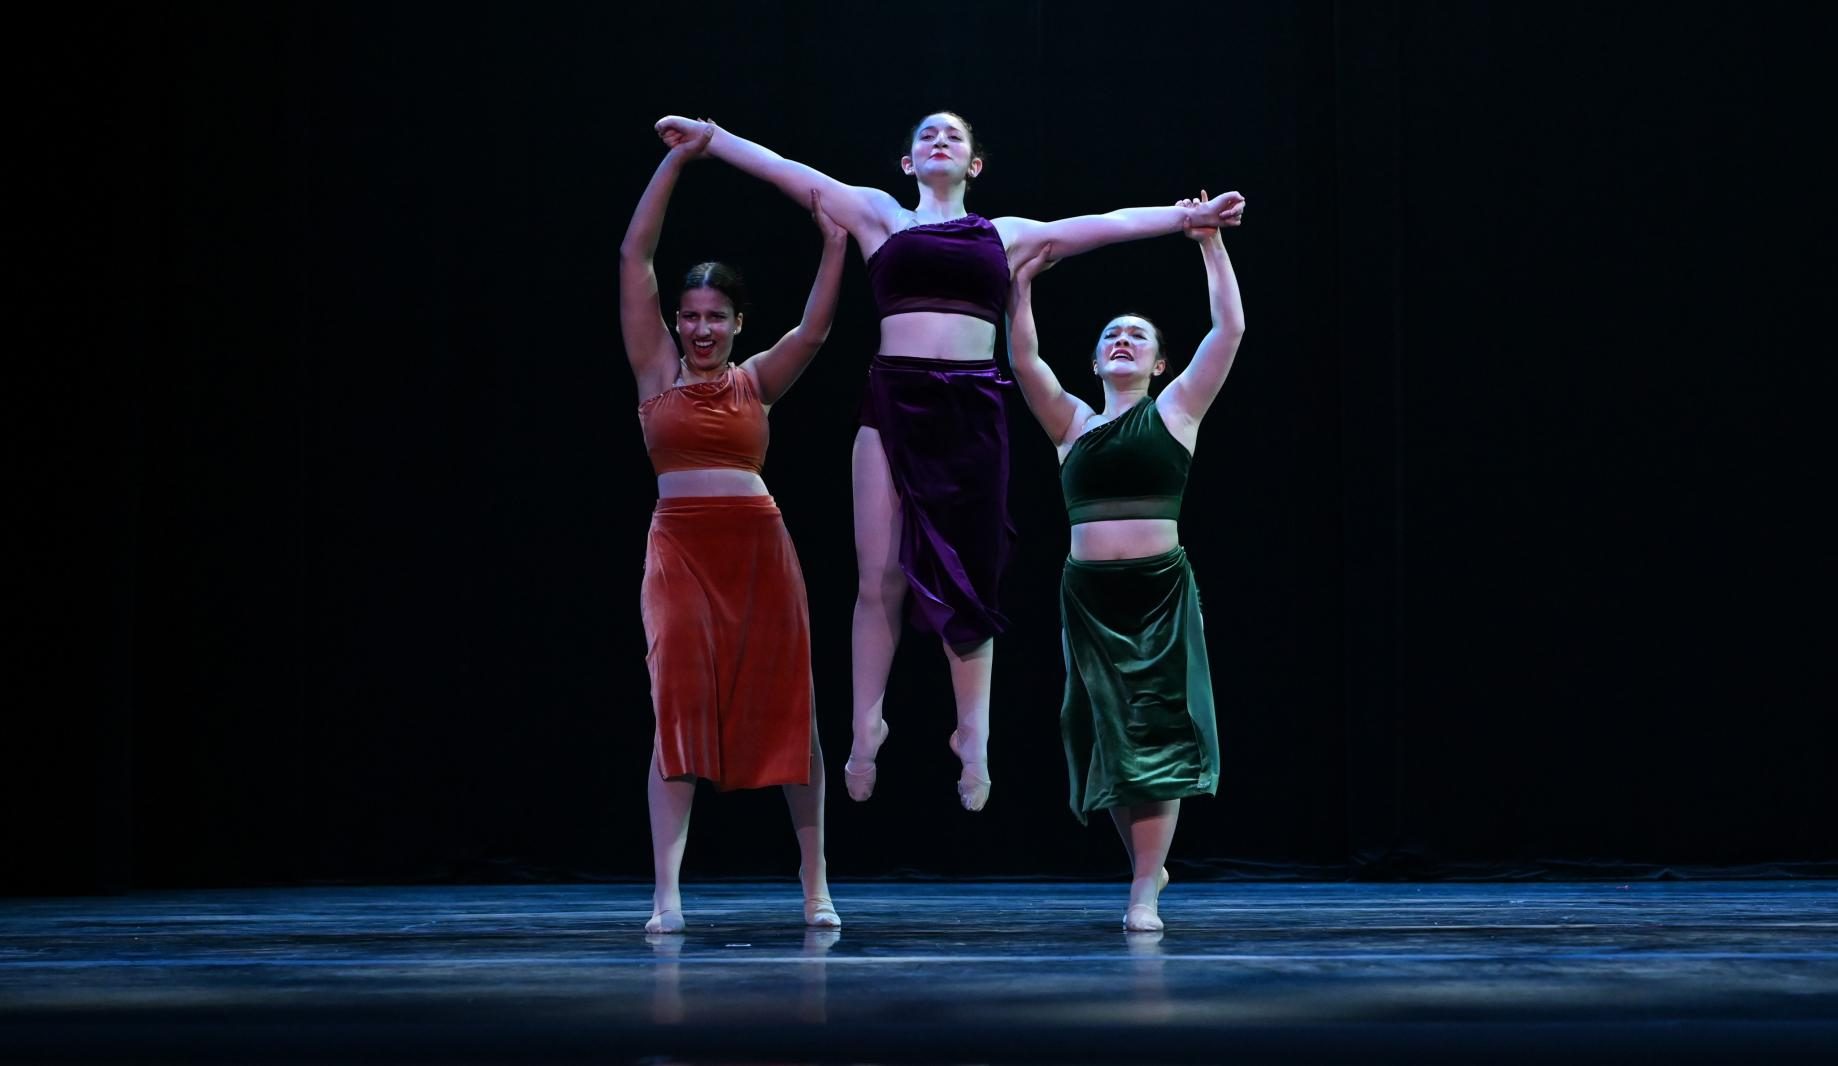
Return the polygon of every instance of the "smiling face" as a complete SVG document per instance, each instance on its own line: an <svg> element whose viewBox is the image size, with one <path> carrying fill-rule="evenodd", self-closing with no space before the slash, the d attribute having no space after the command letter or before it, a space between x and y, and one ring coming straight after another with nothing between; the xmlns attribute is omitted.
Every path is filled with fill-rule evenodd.
<svg viewBox="0 0 1838 1066"><path fill-rule="evenodd" d="M1151 321L1136 315L1120 315L1104 327L1094 354L1094 373L1100 378L1120 387L1143 384L1165 371L1166 362L1162 352L1160 331Z"/></svg>
<svg viewBox="0 0 1838 1066"><path fill-rule="evenodd" d="M689 368L699 374L709 374L720 370L731 358L734 337L741 331L741 316L728 296L715 287L688 288L682 292L676 318L676 327L683 358Z"/></svg>
<svg viewBox="0 0 1838 1066"><path fill-rule="evenodd" d="M924 117L914 129L907 155L901 161L903 172L924 182L960 183L976 176L983 168L983 161L977 154L969 124L952 112L940 112Z"/></svg>

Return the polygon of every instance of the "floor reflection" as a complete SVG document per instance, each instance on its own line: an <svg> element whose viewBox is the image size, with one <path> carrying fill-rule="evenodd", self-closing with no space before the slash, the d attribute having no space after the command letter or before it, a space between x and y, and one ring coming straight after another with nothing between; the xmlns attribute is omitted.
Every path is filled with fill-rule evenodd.
<svg viewBox="0 0 1838 1066"><path fill-rule="evenodd" d="M1138 1021L1151 1023L1169 1020L1176 1012L1168 991L1163 943L1165 931L1124 932L1125 945L1130 959L1130 987Z"/></svg>
<svg viewBox="0 0 1838 1066"><path fill-rule="evenodd" d="M1325 1059L1373 1059L1364 1040L1381 1039L1392 1061L1413 1061L1455 1023L1520 1055L1575 1060L1554 1025L1620 1028L1629 1043L1596 1042L1606 1055L1636 1047L1672 1061L1751 1061L1750 1044L1787 1031L1806 1048L1838 1050L1838 895L1827 883L1184 885L1176 925L1152 934L1118 930L1116 885L919 883L838 886L849 916L847 931L784 924L783 885L699 885L697 918L686 935L641 935L649 891L641 885L396 887L169 893L110 898L0 901L0 1060L255 1060L334 1061L363 1046L372 1058L646 1061L961 1061L969 1048L989 1061L1193 1061L1284 1056L1301 1041Z"/></svg>
<svg viewBox="0 0 1838 1066"><path fill-rule="evenodd" d="M682 988L682 968L680 959L688 934L646 934L645 939L656 959L653 971L651 1010L651 1021L660 1024L680 1024L687 1018Z"/></svg>
<svg viewBox="0 0 1838 1066"><path fill-rule="evenodd" d="M829 951L841 941L842 932L835 929L808 929L803 938L802 955L806 962L799 970L800 984L799 1017L806 1022L820 1023L828 1020Z"/></svg>

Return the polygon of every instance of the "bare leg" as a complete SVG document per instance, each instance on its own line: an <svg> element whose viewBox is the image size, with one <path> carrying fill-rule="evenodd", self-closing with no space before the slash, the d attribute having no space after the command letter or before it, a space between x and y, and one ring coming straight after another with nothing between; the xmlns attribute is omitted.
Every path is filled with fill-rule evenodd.
<svg viewBox="0 0 1838 1066"><path fill-rule="evenodd" d="M1179 800L1144 803L1110 809L1133 869L1129 902L1124 921L1124 928L1131 931L1158 931L1164 927L1158 913L1158 897L1167 880L1165 865L1178 818Z"/></svg>
<svg viewBox="0 0 1838 1066"><path fill-rule="evenodd" d="M888 731L883 712L886 684L901 630L901 614L907 589L906 578L899 565L900 505L878 431L864 426L857 432L852 459L854 527L858 570L858 592L852 623L852 748L845 769L845 783L851 798L860 801L870 797L876 780L875 759Z"/></svg>
<svg viewBox="0 0 1838 1066"><path fill-rule="evenodd" d="M841 923L830 899L824 845L824 807L826 788L825 771L815 718L813 713L808 785L783 785L800 851L800 879L803 892L806 925L827 928L840 927Z"/></svg>
<svg viewBox="0 0 1838 1066"><path fill-rule="evenodd" d="M956 703L956 731L951 735L950 746L963 765L958 786L960 801L967 810L980 811L987 801L991 784L987 763L987 747L989 732L989 699L993 654L993 639L974 645L956 647L946 644L944 648L950 671Z"/></svg>
<svg viewBox="0 0 1838 1066"><path fill-rule="evenodd" d="M1109 810L1126 851L1126 856L1134 877L1136 858L1135 850L1129 830L1129 823L1127 815L1128 808L1116 807ZM1157 876L1157 893L1165 889L1170 880L1170 876L1165 865L1159 868Z"/></svg>
<svg viewBox="0 0 1838 1066"><path fill-rule="evenodd" d="M666 780L662 777L655 742L650 764L647 794L654 858L654 913L646 925L647 933L679 933L685 929L679 880L695 787L693 779Z"/></svg>

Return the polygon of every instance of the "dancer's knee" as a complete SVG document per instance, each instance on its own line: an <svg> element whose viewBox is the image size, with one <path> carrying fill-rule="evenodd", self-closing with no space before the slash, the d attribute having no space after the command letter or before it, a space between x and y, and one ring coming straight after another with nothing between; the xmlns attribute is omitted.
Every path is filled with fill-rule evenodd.
<svg viewBox="0 0 1838 1066"><path fill-rule="evenodd" d="M865 605L883 606L902 602L906 589L906 579L903 571L895 566L862 571L858 579L858 601Z"/></svg>

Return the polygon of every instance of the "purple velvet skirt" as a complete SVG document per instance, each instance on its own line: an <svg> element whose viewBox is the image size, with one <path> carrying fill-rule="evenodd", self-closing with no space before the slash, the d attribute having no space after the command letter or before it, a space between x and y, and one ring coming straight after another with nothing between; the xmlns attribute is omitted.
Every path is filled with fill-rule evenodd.
<svg viewBox="0 0 1838 1066"><path fill-rule="evenodd" d="M861 413L861 425L878 430L901 506L900 563L909 583L908 612L915 625L954 645L979 643L1004 631L1008 623L997 607L998 587L1016 537L1006 508L1009 471L1006 395L1013 384L1000 376L994 360L966 361L876 355L872 361Z"/></svg>

